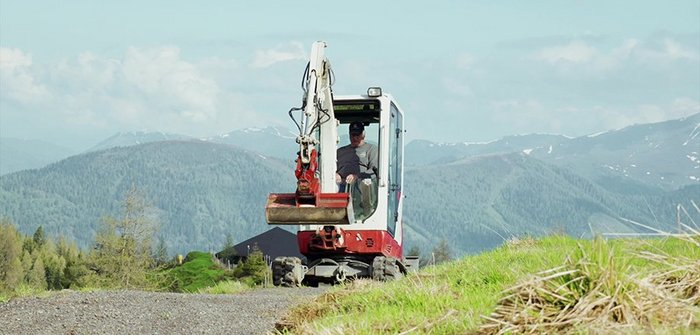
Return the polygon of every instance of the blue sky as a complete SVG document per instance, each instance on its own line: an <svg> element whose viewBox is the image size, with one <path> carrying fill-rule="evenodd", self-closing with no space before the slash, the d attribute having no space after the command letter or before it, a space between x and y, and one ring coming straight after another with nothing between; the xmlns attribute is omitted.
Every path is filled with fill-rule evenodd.
<svg viewBox="0 0 700 335"><path fill-rule="evenodd" d="M405 110L409 138L443 142L486 141L513 134L550 133L579 136L634 124L679 118L700 112L700 1L439 1L315 1L208 1L204 4L191 1L0 1L0 136L46 140L82 151L118 131L147 130L206 137L248 127L281 126L293 128L286 111L301 102L300 81L312 42L324 39L328 44L327 53L336 74L335 94L358 94L377 84L394 95Z"/></svg>

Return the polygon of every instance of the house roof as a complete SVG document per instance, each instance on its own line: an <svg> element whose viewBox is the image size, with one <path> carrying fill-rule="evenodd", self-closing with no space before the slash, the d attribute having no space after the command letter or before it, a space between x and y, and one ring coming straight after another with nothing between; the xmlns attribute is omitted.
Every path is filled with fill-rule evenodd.
<svg viewBox="0 0 700 335"><path fill-rule="evenodd" d="M296 234L275 226L274 228L239 243L233 246L238 256L246 256L254 249L255 244L261 252L272 259L282 256L291 256L303 258L299 251Z"/></svg>

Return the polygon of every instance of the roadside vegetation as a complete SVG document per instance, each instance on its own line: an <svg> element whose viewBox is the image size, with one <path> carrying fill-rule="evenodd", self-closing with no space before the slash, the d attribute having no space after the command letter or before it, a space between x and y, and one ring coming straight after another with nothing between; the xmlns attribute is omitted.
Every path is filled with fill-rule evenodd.
<svg viewBox="0 0 700 335"><path fill-rule="evenodd" d="M269 283L270 274L260 250L252 250L246 261L231 269L218 263L211 253L191 251L180 265L175 258L168 260L161 245L154 249L150 237L157 228L157 223L148 206L134 189L126 194L122 218L104 217L102 228L97 234L90 250L86 251L80 250L75 243L60 237L56 240L46 236L41 225L32 236L25 236L18 231L12 222L6 219L0 220L0 303L19 296L40 296L65 289L82 290L121 289L218 294L240 292L249 288Z"/></svg>
<svg viewBox="0 0 700 335"><path fill-rule="evenodd" d="M511 241L492 251L429 267L395 282L384 283L356 281L346 286L335 288L310 303L295 308L278 326L279 332L299 334L445 334L590 333L700 333L700 235L696 231L683 237L651 239L577 240L562 236L551 236L540 239L524 238Z"/></svg>

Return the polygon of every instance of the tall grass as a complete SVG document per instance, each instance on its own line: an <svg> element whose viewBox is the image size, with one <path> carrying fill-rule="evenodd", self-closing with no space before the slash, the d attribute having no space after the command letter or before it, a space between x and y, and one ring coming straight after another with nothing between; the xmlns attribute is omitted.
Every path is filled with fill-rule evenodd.
<svg viewBox="0 0 700 335"><path fill-rule="evenodd" d="M301 334L453 334L476 333L494 334L513 333L583 333L589 328L601 330L618 329L623 332L653 329L675 331L698 326L698 280L694 275L700 259L700 247L689 241L679 239L576 240L562 236L551 236L539 240L525 239L511 242L495 250L422 270L399 281L386 283L359 281L333 289L311 303L294 309L278 327L279 331ZM666 297L667 304L662 304L659 297Z"/></svg>

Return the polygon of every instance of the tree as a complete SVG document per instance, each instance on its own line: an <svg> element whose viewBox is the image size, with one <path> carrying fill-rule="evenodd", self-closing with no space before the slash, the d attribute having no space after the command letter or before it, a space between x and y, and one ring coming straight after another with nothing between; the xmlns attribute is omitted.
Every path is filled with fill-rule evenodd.
<svg viewBox="0 0 700 335"><path fill-rule="evenodd" d="M227 233L226 236L226 240L224 244L223 249L219 254L219 258L222 260L232 261L230 260L237 254L235 249L234 246L233 238L231 233Z"/></svg>
<svg viewBox="0 0 700 335"><path fill-rule="evenodd" d="M251 250L251 252L243 263L236 267L234 274L237 278L246 279L251 283L257 285L264 283L266 278L270 276L269 268L264 258L264 256L256 244Z"/></svg>
<svg viewBox="0 0 700 335"><path fill-rule="evenodd" d="M33 239L32 239L36 248L41 248L46 242L46 237L43 228L44 227L40 225L36 230L34 234L33 235Z"/></svg>
<svg viewBox="0 0 700 335"><path fill-rule="evenodd" d="M49 289L60 289L64 288L62 285L62 280L66 266L66 260L57 252L55 244L52 240L48 240L43 243L43 247L39 251L44 265L46 280Z"/></svg>
<svg viewBox="0 0 700 335"><path fill-rule="evenodd" d="M163 236L160 236L159 239L158 245L156 248L154 255L154 261L157 267L158 266L164 264L168 262L168 257L167 246L165 240Z"/></svg>
<svg viewBox="0 0 700 335"><path fill-rule="evenodd" d="M27 277L27 283L32 287L44 290L47 288L46 275L44 264L41 257L37 257Z"/></svg>
<svg viewBox="0 0 700 335"><path fill-rule="evenodd" d="M57 249L58 255L65 260L65 267L61 281L61 288L70 288L74 286L83 286L84 277L89 273L84 255L78 248L75 242L68 243L65 238L61 237L58 242Z"/></svg>
<svg viewBox="0 0 700 335"><path fill-rule="evenodd" d="M151 256L151 238L155 230L156 221L151 208L133 186L126 194L124 205L124 217L118 220L110 217L103 218L104 226L95 239L95 245L92 255L92 268L97 275L99 281L108 286L112 285L127 288L148 286L147 271L153 264L153 260Z"/></svg>
<svg viewBox="0 0 700 335"><path fill-rule="evenodd" d="M26 277L31 270L34 260L28 250L23 250L22 256L21 259L23 278L26 282Z"/></svg>
<svg viewBox="0 0 700 335"><path fill-rule="evenodd" d="M432 255L434 264L439 264L445 262L450 261L452 256L451 255L452 252L449 246L449 244L445 238L442 238L439 243L432 251Z"/></svg>
<svg viewBox="0 0 700 335"><path fill-rule="evenodd" d="M231 233L230 232L226 234L226 239L224 247L224 251L225 250L234 246L234 241Z"/></svg>
<svg viewBox="0 0 700 335"><path fill-rule="evenodd" d="M22 255L22 238L13 225L8 220L4 219L0 222L0 291L12 290L21 283L24 275L21 259Z"/></svg>
<svg viewBox="0 0 700 335"><path fill-rule="evenodd" d="M409 250L406 255L409 256L420 256L420 250L418 246L412 246Z"/></svg>

